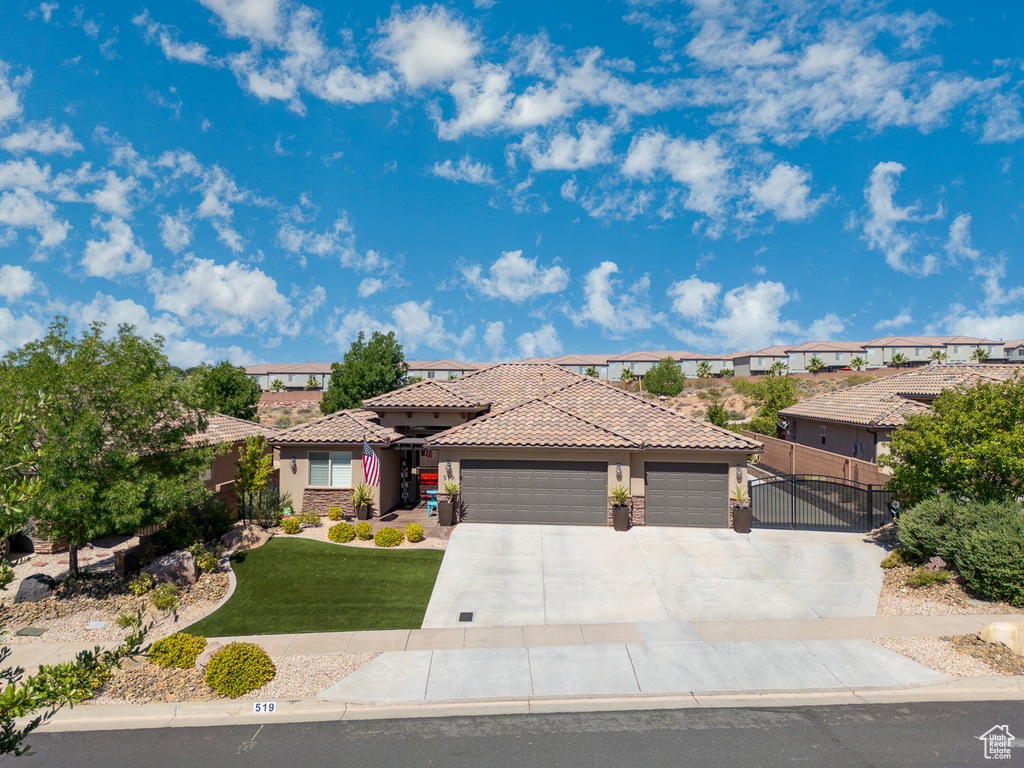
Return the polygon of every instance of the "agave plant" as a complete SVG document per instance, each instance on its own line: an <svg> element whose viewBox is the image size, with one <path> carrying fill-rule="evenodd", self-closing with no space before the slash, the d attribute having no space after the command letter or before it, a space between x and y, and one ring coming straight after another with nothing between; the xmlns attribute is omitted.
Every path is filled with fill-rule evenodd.
<svg viewBox="0 0 1024 768"><path fill-rule="evenodd" d="M631 498L630 490L622 483L619 483L610 490L610 497L614 505L628 505Z"/></svg>

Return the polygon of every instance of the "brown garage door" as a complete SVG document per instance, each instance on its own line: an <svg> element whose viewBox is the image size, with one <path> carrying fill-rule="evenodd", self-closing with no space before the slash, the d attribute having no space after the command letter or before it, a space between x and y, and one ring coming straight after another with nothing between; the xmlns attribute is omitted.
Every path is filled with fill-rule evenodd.
<svg viewBox="0 0 1024 768"><path fill-rule="evenodd" d="M645 462L646 491L645 512L646 525L660 526L717 527L725 528L728 524L728 464L698 463Z"/></svg>
<svg viewBox="0 0 1024 768"><path fill-rule="evenodd" d="M494 523L539 523L573 525L607 525L607 464L603 462L480 460L464 460L461 464L461 474L464 521Z"/></svg>

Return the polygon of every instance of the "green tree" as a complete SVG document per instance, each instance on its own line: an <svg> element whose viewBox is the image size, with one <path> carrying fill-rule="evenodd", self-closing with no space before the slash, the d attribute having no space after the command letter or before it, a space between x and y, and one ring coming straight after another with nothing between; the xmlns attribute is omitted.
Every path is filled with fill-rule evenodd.
<svg viewBox="0 0 1024 768"><path fill-rule="evenodd" d="M666 357L653 366L644 376L644 382L649 392L656 395L663 395L669 397L673 397L679 394L684 387L685 377L678 362L670 357Z"/></svg>
<svg viewBox="0 0 1024 768"><path fill-rule="evenodd" d="M271 383L271 390L274 392L280 392L285 390L286 386L284 382L279 378L275 378Z"/></svg>
<svg viewBox="0 0 1024 768"><path fill-rule="evenodd" d="M946 390L932 402L932 413L908 416L904 425L892 435L889 454L879 457L879 463L892 468L891 486L907 501L914 503L940 492L981 502L1013 499L1021 495L1024 476L1024 379L1017 378L1006 382L983 384L967 389Z"/></svg>
<svg viewBox="0 0 1024 768"><path fill-rule="evenodd" d="M713 376L711 363L705 360L698 363L696 374L698 378L704 380L711 378Z"/></svg>
<svg viewBox="0 0 1024 768"><path fill-rule="evenodd" d="M901 352L895 352L890 358L887 364L890 367L898 369L908 365L909 361L905 354Z"/></svg>
<svg viewBox="0 0 1024 768"><path fill-rule="evenodd" d="M315 377L311 375L308 377L307 382L304 388L307 391L311 391L315 390L320 389L320 384Z"/></svg>
<svg viewBox="0 0 1024 768"><path fill-rule="evenodd" d="M714 425L720 427L725 427L729 419L728 413L721 403L711 403L708 407L705 414L705 420Z"/></svg>
<svg viewBox="0 0 1024 768"><path fill-rule="evenodd" d="M854 370L859 371L867 365L867 362L865 358L859 355L851 359L850 363L850 367Z"/></svg>
<svg viewBox="0 0 1024 768"><path fill-rule="evenodd" d="M756 406L755 416L749 421L751 430L771 436L776 436L780 422L779 411L798 402L796 383L794 379L788 376L766 376L754 382L738 381L734 386L747 399L747 407Z"/></svg>
<svg viewBox="0 0 1024 768"><path fill-rule="evenodd" d="M940 349L935 349L931 354L930 358L933 362L937 364L941 364L946 363L948 359L948 355L945 351Z"/></svg>
<svg viewBox="0 0 1024 768"><path fill-rule="evenodd" d="M971 355L971 359L976 362L980 363L984 363L988 360L990 356L989 352L985 350L980 347L976 347L973 351Z"/></svg>
<svg viewBox="0 0 1024 768"><path fill-rule="evenodd" d="M351 408L358 408L364 400L398 388L406 377L408 368L405 362L402 347L397 341L394 332L384 334L374 331L368 343L361 331L340 363L333 363L329 386L320 403L321 413L328 414Z"/></svg>
<svg viewBox="0 0 1024 768"><path fill-rule="evenodd" d="M222 414L249 421L258 421L257 412L261 391L258 383L246 375L244 368L236 366L225 360L214 366L201 366L192 370L182 386L182 398L188 405L213 413Z"/></svg>
<svg viewBox="0 0 1024 768"><path fill-rule="evenodd" d="M79 340L68 335L66 320L58 317L44 338L8 355L7 364L15 397L26 403L39 392L46 398L47 406L28 421L32 443L41 447L35 462L38 474L38 492L28 501L27 510L41 534L55 541L65 537L69 545L69 572L78 576L78 550L94 537L114 533L129 533L198 503L208 496L201 477L213 460L212 448L188 448L187 437L205 428L200 414L183 406L159 337L149 342L134 334L132 326L122 325L111 338L103 338L103 323L95 323Z"/></svg>
<svg viewBox="0 0 1024 768"><path fill-rule="evenodd" d="M585 369L584 375L595 378L599 376L598 370L594 366L590 366Z"/></svg>
<svg viewBox="0 0 1024 768"><path fill-rule="evenodd" d="M255 505L262 505L262 494L269 484L273 469L273 453L267 450L266 440L259 436L251 435L245 438L245 443L239 453L239 458L236 462L235 488L242 511L243 518L249 519L250 498L256 494Z"/></svg>
<svg viewBox="0 0 1024 768"><path fill-rule="evenodd" d="M816 374L821 372L825 369L825 365L818 355L814 355L807 363L807 371Z"/></svg>

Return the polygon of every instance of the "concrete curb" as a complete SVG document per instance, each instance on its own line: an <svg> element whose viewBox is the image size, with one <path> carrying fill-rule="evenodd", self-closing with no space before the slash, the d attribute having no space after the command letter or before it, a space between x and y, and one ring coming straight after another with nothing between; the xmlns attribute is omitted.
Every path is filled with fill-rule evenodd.
<svg viewBox="0 0 1024 768"><path fill-rule="evenodd" d="M380 704L301 698L276 701L274 713L254 713L254 700L144 704L140 705L84 705L62 710L39 732L60 732L305 722L422 718L699 708L722 708L779 707L960 701L1024 700L1024 676L997 676L978 678L952 678L924 684L890 688L848 688L785 690L757 690L737 692L684 692L668 694L522 698Z"/></svg>

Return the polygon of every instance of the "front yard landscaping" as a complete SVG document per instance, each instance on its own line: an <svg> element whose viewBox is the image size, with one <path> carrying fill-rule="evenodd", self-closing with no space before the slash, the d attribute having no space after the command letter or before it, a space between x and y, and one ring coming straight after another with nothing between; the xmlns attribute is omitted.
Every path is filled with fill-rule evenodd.
<svg viewBox="0 0 1024 768"><path fill-rule="evenodd" d="M427 549L388 551L341 546L304 539L287 539L276 537L259 548L232 555L232 567L237 579L236 591L222 608L184 630L190 634L211 637L294 633L407 629L420 627L444 555L444 551Z"/></svg>

